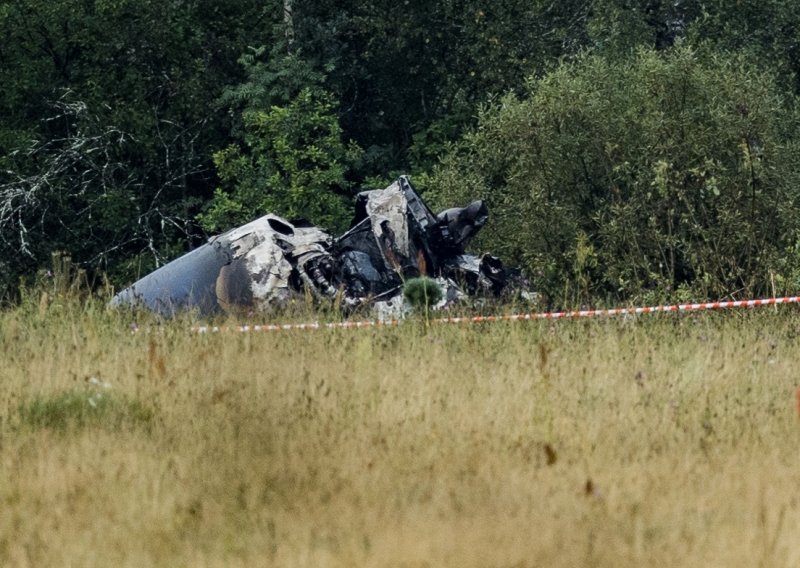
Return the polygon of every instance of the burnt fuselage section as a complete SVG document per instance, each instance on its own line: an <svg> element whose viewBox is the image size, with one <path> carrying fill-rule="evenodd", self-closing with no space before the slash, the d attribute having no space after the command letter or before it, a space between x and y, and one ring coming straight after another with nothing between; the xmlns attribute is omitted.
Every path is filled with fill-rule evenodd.
<svg viewBox="0 0 800 568"><path fill-rule="evenodd" d="M445 284L459 289L462 294L498 294L506 283L501 261L489 255L475 256L465 253L466 245L488 219L488 208L479 200L465 207L449 209L435 215L412 187L407 177L403 176L385 189L362 192L357 196L354 219L349 230L335 240L322 229L302 223L293 223L271 214L210 239L206 244L154 271L115 296L111 305L139 305L164 315L171 315L181 309L197 309L203 316L243 309L265 309L283 304L295 293L309 292L321 298L341 298L343 305L353 307L399 296L405 279L425 275L441 279Z"/></svg>

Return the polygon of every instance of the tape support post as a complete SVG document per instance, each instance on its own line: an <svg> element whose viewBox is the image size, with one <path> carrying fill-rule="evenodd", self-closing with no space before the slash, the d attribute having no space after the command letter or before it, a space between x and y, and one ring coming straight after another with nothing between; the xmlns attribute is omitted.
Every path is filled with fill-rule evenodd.
<svg viewBox="0 0 800 568"><path fill-rule="evenodd" d="M758 299L665 305L646 307L616 308L601 310L586 310L481 316L453 317L431 319L431 323L440 324L478 323L484 322L548 320L590 317L595 317L660 313L672 313L739 308L750 308L764 306L800 303L800 297L795 296ZM390 320L372 320L325 323L278 324L221 326L198 326L191 329L197 333L214 333L224 331L253 332L261 332L305 330L392 327L400 325L402 320L394 319Z"/></svg>

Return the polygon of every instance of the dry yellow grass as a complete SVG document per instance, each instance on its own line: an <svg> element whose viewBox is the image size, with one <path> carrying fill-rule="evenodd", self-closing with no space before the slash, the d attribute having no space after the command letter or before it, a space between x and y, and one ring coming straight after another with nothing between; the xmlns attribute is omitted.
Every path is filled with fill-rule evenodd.
<svg viewBox="0 0 800 568"><path fill-rule="evenodd" d="M136 335L129 332L125 318L101 310L51 307L0 313L0 566L331 566L402 567L655 566L800 567L800 429L794 392L800 383L800 325L795 311L645 317L639 320L498 324L484 326L387 329L195 336L187 332L186 322L144 324ZM33 401L104 389L85 384L91 376L112 384L103 395L128 404L135 401L153 412L142 420L116 421L109 414L85 425L45 426L24 418Z"/></svg>

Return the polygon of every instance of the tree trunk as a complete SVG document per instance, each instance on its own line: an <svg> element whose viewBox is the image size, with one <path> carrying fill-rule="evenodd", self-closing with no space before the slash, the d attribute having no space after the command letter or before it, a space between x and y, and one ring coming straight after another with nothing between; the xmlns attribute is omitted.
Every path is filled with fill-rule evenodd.
<svg viewBox="0 0 800 568"><path fill-rule="evenodd" d="M293 48L294 38L293 6L292 8L293 0L283 0L283 17L285 29L285 36L287 44L287 49L290 54Z"/></svg>

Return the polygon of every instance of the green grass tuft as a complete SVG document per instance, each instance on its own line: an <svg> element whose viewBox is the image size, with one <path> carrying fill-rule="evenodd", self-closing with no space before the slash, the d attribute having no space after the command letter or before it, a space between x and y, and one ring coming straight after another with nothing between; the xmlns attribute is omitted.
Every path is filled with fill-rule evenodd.
<svg viewBox="0 0 800 568"><path fill-rule="evenodd" d="M88 389L75 389L51 395L39 395L21 406L19 410L21 422L29 426L62 430L94 426L118 430L124 427L134 427L149 426L153 418L153 411L138 400L132 400L122 395L106 391L102 392Z"/></svg>

